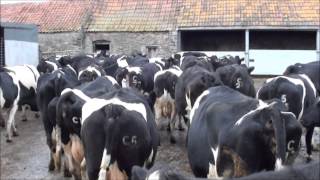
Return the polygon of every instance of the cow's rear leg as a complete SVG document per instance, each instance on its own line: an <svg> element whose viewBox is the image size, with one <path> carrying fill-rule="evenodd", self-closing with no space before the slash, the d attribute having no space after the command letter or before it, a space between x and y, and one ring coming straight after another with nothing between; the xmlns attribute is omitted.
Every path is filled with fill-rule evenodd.
<svg viewBox="0 0 320 180"><path fill-rule="evenodd" d="M314 127L310 128L308 128L306 134L305 141L306 141L307 157L307 162L311 161L312 157L311 159L312 149L312 142L311 144L312 140L312 137L314 129Z"/></svg>
<svg viewBox="0 0 320 180"><path fill-rule="evenodd" d="M3 117L1 109L0 110L0 125L1 127L5 127L5 121Z"/></svg>
<svg viewBox="0 0 320 180"><path fill-rule="evenodd" d="M27 110L31 109L31 107L30 109L28 105L22 105L22 121L26 122L27 120Z"/></svg>
<svg viewBox="0 0 320 180"><path fill-rule="evenodd" d="M19 136L18 132L17 131L16 124L15 126L15 121L13 121L12 125L12 129L13 135L14 137Z"/></svg>
<svg viewBox="0 0 320 180"><path fill-rule="evenodd" d="M174 117L170 119L170 125L169 123L170 131L170 142L174 144L175 142L176 144L176 140L177 138L175 137L176 133L175 125L178 117L179 120L181 117L181 116L176 117L175 115Z"/></svg>
<svg viewBox="0 0 320 180"><path fill-rule="evenodd" d="M55 165L52 153L50 153L50 159L48 167L49 171L54 171L55 169Z"/></svg>
<svg viewBox="0 0 320 180"><path fill-rule="evenodd" d="M10 142L12 142L12 135L11 133L12 127L15 132L17 130L15 129L17 128L13 127L14 123L14 120L15 114L18 108L18 107L15 103L11 109L9 113L9 116L7 124L7 140L5 141Z"/></svg>

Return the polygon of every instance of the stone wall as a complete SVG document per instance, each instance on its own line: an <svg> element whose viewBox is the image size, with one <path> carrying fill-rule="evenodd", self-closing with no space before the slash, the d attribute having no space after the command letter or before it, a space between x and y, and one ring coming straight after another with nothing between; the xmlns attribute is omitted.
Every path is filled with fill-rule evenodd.
<svg viewBox="0 0 320 180"><path fill-rule="evenodd" d="M92 53L93 49L93 42L97 40L105 40L110 42L110 53L115 54L121 54L119 53L129 54L136 50L141 51L147 52L146 46L157 46L157 50L154 56L159 56L168 57L173 53L177 51L177 32L106 32L102 33L98 33L87 33L85 40L85 51L88 53Z"/></svg>
<svg viewBox="0 0 320 180"><path fill-rule="evenodd" d="M70 53L73 54L73 52L80 52L81 50L81 38L80 33L76 32L66 32L62 33L39 33L39 44L41 52L45 54L48 53L52 53L56 52L58 54L66 54Z"/></svg>
<svg viewBox="0 0 320 180"><path fill-rule="evenodd" d="M119 53L129 54L136 50L139 51L147 52L146 46L155 46L158 48L154 54L156 56L168 57L173 53L177 51L177 32L111 32L105 32L103 33L99 32L95 33L91 32L87 32L85 36L84 43L84 52L89 54L93 54L93 42L97 40L105 40L110 42L110 53L115 54L121 54ZM82 47L81 43L82 41L81 34L77 32L66 32L62 33L39 33L39 41L40 49L43 54L49 53L66 54L73 54L77 52L82 52Z"/></svg>

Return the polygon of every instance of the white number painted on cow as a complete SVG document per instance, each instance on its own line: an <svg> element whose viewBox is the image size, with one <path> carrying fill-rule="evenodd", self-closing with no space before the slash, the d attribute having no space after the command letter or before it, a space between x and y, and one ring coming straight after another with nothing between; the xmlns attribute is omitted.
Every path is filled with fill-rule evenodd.
<svg viewBox="0 0 320 180"><path fill-rule="evenodd" d="M122 139L122 141L123 145L127 146L132 145L136 145L137 143L137 137L136 136L132 136L131 138L128 136L124 136Z"/></svg>
<svg viewBox="0 0 320 180"><path fill-rule="evenodd" d="M295 142L294 140L290 140L288 143L287 148L290 152L294 152L294 147L293 146Z"/></svg>
<svg viewBox="0 0 320 180"><path fill-rule="evenodd" d="M75 124L79 124L81 121L81 117L72 117L72 122Z"/></svg>
<svg viewBox="0 0 320 180"><path fill-rule="evenodd" d="M283 102L287 108L289 108L289 104L287 103L287 99L286 94L282 94L284 95L281 95L281 102Z"/></svg>
<svg viewBox="0 0 320 180"><path fill-rule="evenodd" d="M240 77L236 79L236 85L235 83L236 89L239 89L241 87L242 83L242 78Z"/></svg>
<svg viewBox="0 0 320 180"><path fill-rule="evenodd" d="M281 101L284 103L288 102L287 101L286 96L284 93L282 96L281 94Z"/></svg>

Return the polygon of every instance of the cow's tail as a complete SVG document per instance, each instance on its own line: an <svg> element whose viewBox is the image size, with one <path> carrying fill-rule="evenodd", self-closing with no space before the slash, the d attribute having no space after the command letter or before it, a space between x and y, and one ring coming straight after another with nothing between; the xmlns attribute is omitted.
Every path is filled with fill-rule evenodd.
<svg viewBox="0 0 320 180"><path fill-rule="evenodd" d="M0 109L2 109L4 105L3 91L2 90L1 85L0 88ZM0 116L1 116L1 115L0 114Z"/></svg>

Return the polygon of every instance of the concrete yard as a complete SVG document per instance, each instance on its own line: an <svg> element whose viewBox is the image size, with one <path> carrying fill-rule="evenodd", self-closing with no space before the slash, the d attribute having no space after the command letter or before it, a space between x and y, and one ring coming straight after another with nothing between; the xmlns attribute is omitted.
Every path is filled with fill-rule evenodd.
<svg viewBox="0 0 320 180"><path fill-rule="evenodd" d="M54 172L48 172L49 150L46 144L46 139L41 118L36 118L32 112L27 115L31 118L26 122L22 122L20 116L19 112L16 117L16 122L18 130L19 136L13 138L13 143L7 143L5 135L6 133L5 128L0 128L1 132L0 134L1 138L0 151L1 165L0 178L1 180L12 179L28 179L32 180L39 179L72 179L70 178L63 178L62 173ZM161 145L157 154L156 165L167 163L175 169L180 172L187 175L192 176L192 173L189 166L185 142L186 131L178 131L178 140L176 144L170 144L169 140L169 136L166 130L161 130ZM303 141L300 153L294 164L305 163L304 154L305 156L305 147ZM320 160L320 156L319 152L313 151L313 160ZM262 79L256 79L255 82L258 88L264 80ZM317 134L313 137L319 139L319 134Z"/></svg>

